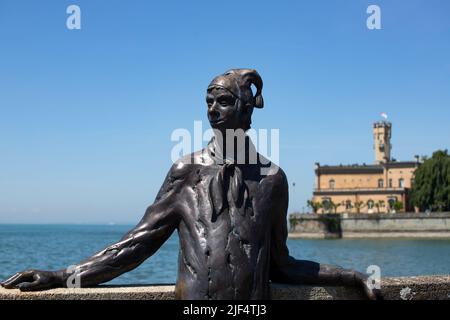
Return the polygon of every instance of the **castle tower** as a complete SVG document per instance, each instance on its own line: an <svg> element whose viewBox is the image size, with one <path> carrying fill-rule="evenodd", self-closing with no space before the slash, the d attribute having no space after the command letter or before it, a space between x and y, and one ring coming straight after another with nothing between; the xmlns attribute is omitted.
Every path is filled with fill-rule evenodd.
<svg viewBox="0 0 450 320"><path fill-rule="evenodd" d="M392 148L391 141L392 123L385 121L377 122L373 124L374 132L374 138L375 160L376 164L386 163L391 161L391 150Z"/></svg>

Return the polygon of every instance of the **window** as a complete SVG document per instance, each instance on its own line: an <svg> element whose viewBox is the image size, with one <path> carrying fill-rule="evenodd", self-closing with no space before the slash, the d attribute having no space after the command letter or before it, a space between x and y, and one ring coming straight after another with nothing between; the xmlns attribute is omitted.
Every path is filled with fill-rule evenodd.
<svg viewBox="0 0 450 320"><path fill-rule="evenodd" d="M335 187L335 179L334 181L333 179L329 181L329 187L330 189L334 189Z"/></svg>
<svg viewBox="0 0 450 320"><path fill-rule="evenodd" d="M393 186L393 180L391 179L389 179L389 188L392 188Z"/></svg>
<svg viewBox="0 0 450 320"><path fill-rule="evenodd" d="M323 198L322 201L322 206L324 210L325 211L329 211L331 208L331 198Z"/></svg>
<svg viewBox="0 0 450 320"><path fill-rule="evenodd" d="M393 210L394 208L395 203L397 202L397 198L396 197L392 197L388 199L388 205L390 210Z"/></svg>
<svg viewBox="0 0 450 320"><path fill-rule="evenodd" d="M379 179L378 182L378 188L384 188L384 180L383 179Z"/></svg>
<svg viewBox="0 0 450 320"><path fill-rule="evenodd" d="M400 188L404 188L405 186L404 179L402 178L400 179L399 180L399 186Z"/></svg>
<svg viewBox="0 0 450 320"><path fill-rule="evenodd" d="M367 204L368 208L369 209L373 209L374 207L374 201L372 200L368 200Z"/></svg>
<svg viewBox="0 0 450 320"><path fill-rule="evenodd" d="M348 210L352 209L352 204L351 200L347 200L345 203L346 210Z"/></svg>

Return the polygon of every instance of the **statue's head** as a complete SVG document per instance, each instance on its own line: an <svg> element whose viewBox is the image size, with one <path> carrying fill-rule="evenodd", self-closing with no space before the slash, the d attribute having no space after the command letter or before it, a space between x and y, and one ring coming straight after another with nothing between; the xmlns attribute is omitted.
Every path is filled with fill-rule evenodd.
<svg viewBox="0 0 450 320"><path fill-rule="evenodd" d="M221 75L214 78L208 87L207 92L206 100L208 107L208 118L213 129L217 129L221 131L228 129L242 129L245 131L250 129L251 121L251 116L254 108L263 108L263 99L261 93L263 85L262 79L256 70L250 69L232 69ZM253 94L252 85L255 87L255 94Z"/></svg>

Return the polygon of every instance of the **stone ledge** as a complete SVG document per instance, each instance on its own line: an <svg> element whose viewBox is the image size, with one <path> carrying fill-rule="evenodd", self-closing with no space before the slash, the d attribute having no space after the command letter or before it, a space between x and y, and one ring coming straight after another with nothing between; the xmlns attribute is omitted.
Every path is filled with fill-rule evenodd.
<svg viewBox="0 0 450 320"><path fill-rule="evenodd" d="M0 300L174 300L174 285L126 286L108 286L104 285L93 288L69 289L55 289L37 292L21 292L17 289L9 290L0 287ZM401 294L400 293L403 289L403 298L413 300L450 300L450 276L421 276L419 277L410 277L386 278L382 279L382 291L383 295L386 300L401 300ZM271 288L272 292L272 298L275 300L360 300L364 298L360 291L352 288L336 287L304 286L296 286L277 284L272 284Z"/></svg>

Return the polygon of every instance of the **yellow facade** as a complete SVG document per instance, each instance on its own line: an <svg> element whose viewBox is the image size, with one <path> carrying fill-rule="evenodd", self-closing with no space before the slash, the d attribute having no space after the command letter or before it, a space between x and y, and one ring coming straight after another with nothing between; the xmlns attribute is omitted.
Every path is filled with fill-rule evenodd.
<svg viewBox="0 0 450 320"><path fill-rule="evenodd" d="M320 209L319 213L329 212L348 213L402 212L411 210L408 204L408 194L413 182L415 171L419 165L419 161L401 162L391 160L391 124L387 122L379 122L374 124L375 165L325 166L316 163L316 182L312 201L324 204L324 208ZM330 201L338 207L330 209ZM399 204L404 207L399 210Z"/></svg>

